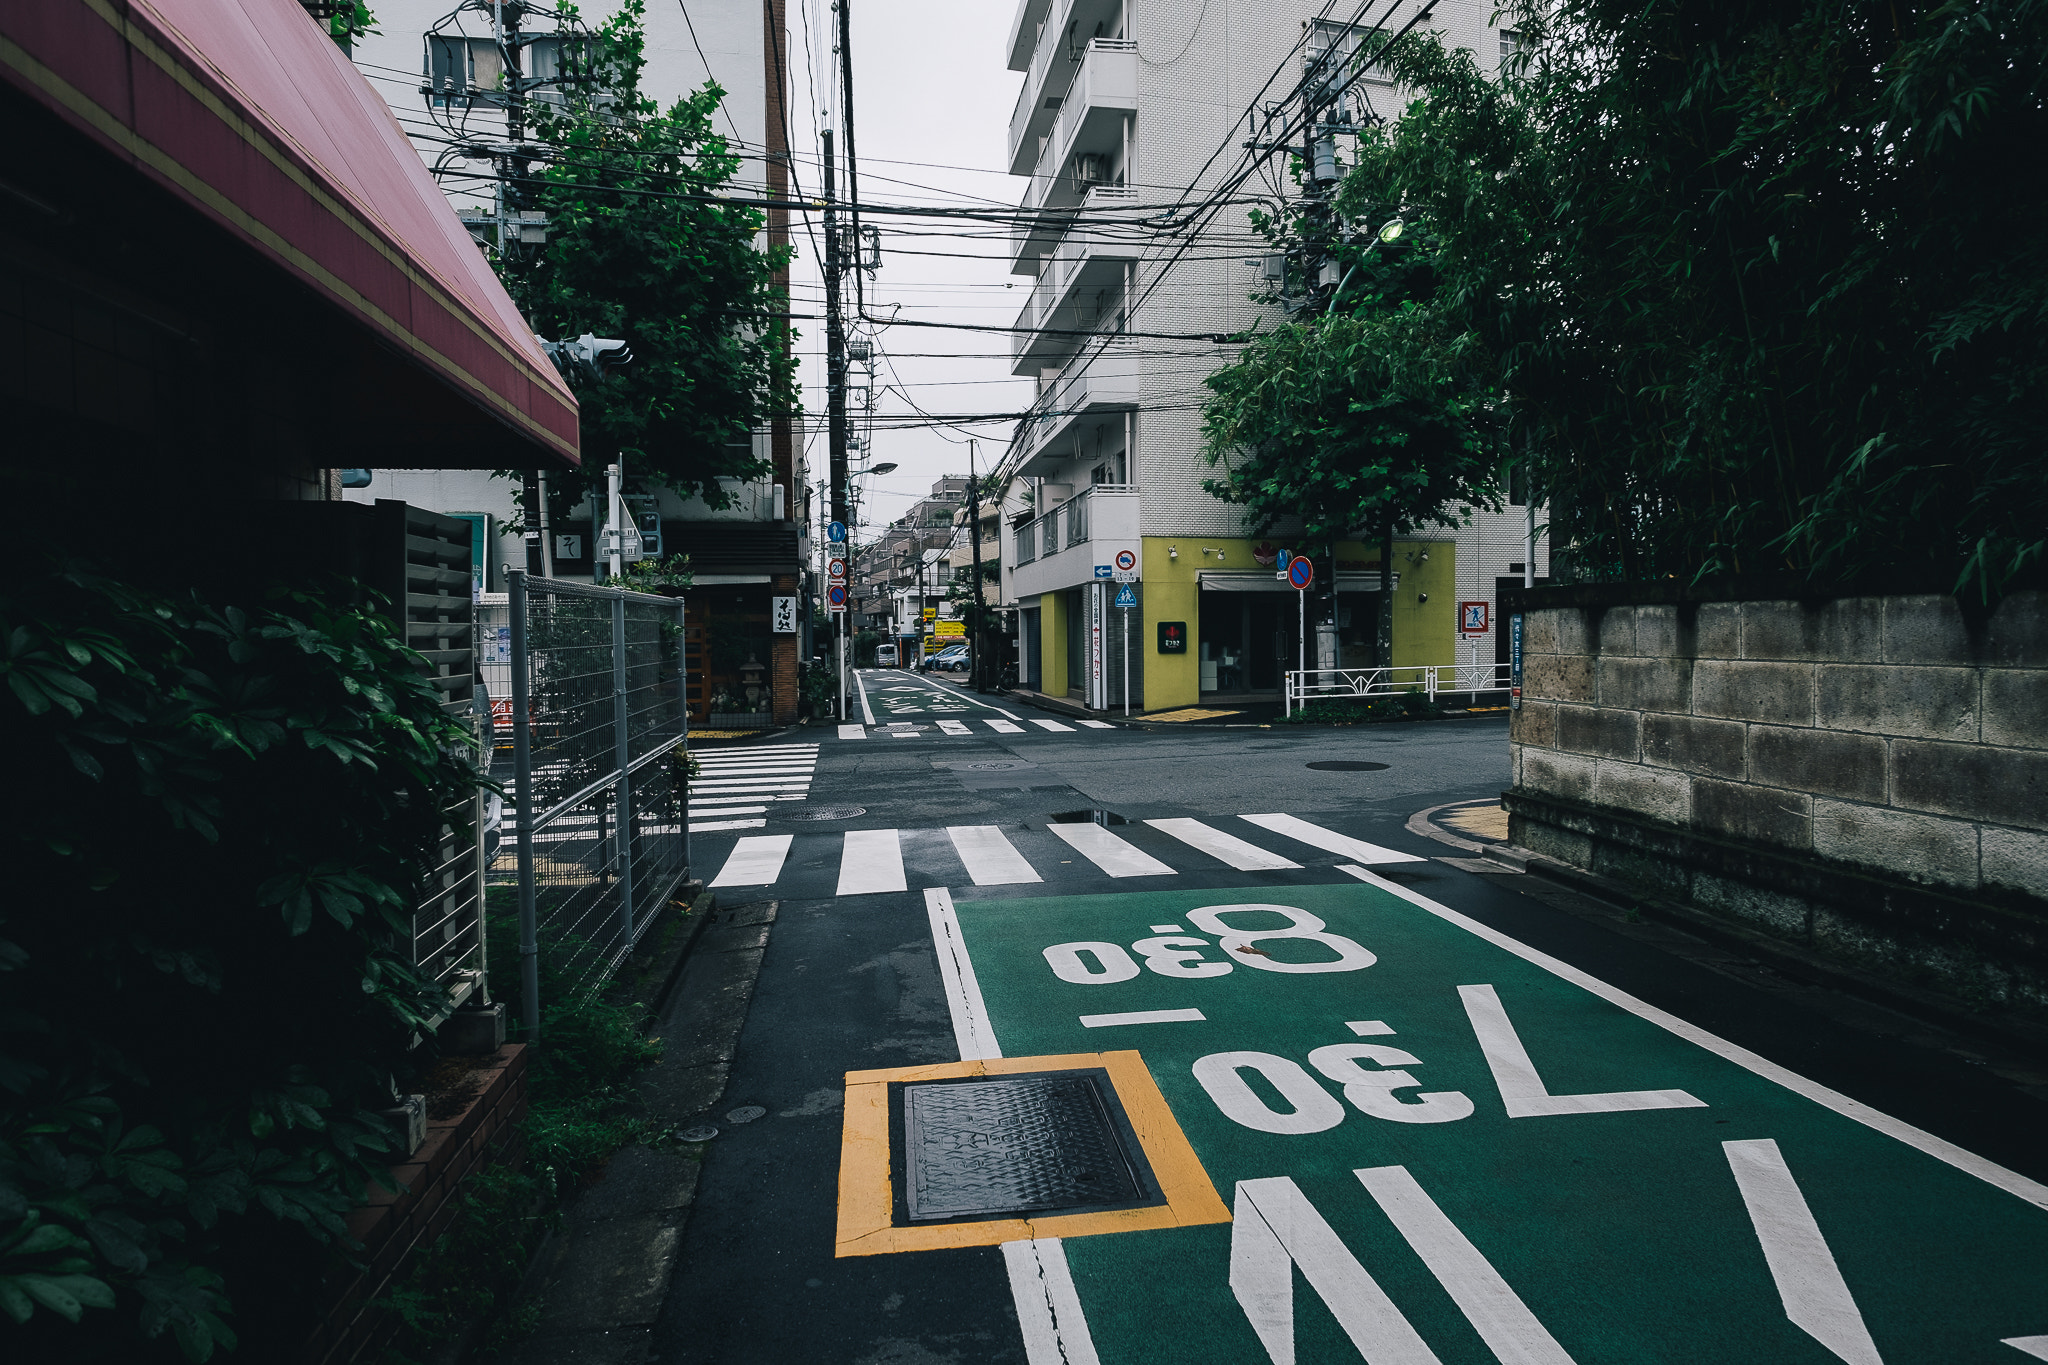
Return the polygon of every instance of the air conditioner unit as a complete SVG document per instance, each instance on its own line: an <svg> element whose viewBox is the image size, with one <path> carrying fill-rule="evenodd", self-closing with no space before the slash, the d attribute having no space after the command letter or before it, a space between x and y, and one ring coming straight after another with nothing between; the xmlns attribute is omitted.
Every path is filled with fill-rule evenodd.
<svg viewBox="0 0 2048 1365"><path fill-rule="evenodd" d="M1076 158L1075 178L1078 185L1085 187L1104 183L1108 180L1106 158L1099 154L1084 154Z"/></svg>

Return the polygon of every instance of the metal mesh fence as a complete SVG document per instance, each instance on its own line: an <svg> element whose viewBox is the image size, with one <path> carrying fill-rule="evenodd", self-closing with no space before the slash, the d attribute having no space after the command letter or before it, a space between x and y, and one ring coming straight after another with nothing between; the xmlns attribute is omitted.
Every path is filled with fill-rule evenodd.
<svg viewBox="0 0 2048 1365"><path fill-rule="evenodd" d="M689 868L683 670L682 600L513 574L509 599L510 656L496 758L513 804L513 839L499 846L492 860L493 883L518 887L526 998L521 1020L530 1027L539 1007L533 957L544 939L565 989L582 992L602 985L660 914Z"/></svg>

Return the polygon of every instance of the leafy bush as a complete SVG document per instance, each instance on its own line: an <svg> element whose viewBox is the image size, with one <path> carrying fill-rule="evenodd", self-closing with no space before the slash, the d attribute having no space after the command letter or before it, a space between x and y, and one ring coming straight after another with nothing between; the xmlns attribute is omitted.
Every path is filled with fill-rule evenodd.
<svg viewBox="0 0 2048 1365"><path fill-rule="evenodd" d="M395 1135L378 1113L444 993L413 966L411 904L440 838L444 811L476 786L468 732L446 718L414 652L352 586L282 597L257 610L158 595L76 572L18 579L0 600L11 721L3 838L11 890L0 935L0 1307L12 1320L15 1358L139 1361L167 1354L166 1332L191 1361L247 1338L253 1355L277 1359L303 1327L308 1292L345 1232L343 1219L387 1160Z"/></svg>

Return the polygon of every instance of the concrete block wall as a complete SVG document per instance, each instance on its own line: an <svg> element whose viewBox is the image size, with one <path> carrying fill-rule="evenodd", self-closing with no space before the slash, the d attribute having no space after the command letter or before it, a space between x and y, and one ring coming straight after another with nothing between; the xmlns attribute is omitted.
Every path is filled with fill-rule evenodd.
<svg viewBox="0 0 2048 1365"><path fill-rule="evenodd" d="M1975 619L1948 595L1847 596L1827 599L1647 600L1643 589L1601 585L1524 593L1524 701L1509 730L1514 788L1507 794L1516 843L1708 904L1771 929L1951 979L2010 1003L2048 1004L2048 594L2020 593Z"/></svg>

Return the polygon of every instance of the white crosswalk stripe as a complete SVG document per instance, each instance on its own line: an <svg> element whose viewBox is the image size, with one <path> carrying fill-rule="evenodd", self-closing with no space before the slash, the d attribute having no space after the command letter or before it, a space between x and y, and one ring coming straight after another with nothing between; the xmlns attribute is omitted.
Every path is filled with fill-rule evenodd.
<svg viewBox="0 0 2048 1365"><path fill-rule="evenodd" d="M952 856L934 839L912 839L922 885L959 885L963 868L967 880L978 886L1042 884L1049 875L1060 881L1069 876L1057 863L1120 879L1213 870L1214 864L1195 860L1186 868L1175 868L1103 826L1088 822L1044 826L1064 847L1037 844L1036 866L998 825L946 827ZM849 896L905 891L911 880L901 829L854 830L835 837L837 842L836 895ZM1276 872L1302 869L1303 865L1197 819L1146 819L1144 827L1239 871ZM794 874L784 872L794 836L780 835L740 837L711 886L768 886L789 875L812 881L825 871L814 856ZM1268 831L1363 863L1422 861L1289 815L1240 816ZM700 833L764 826L765 818L742 819L730 817L765 815L765 806L703 809L704 820L689 827ZM561 838L592 838L594 830Z"/></svg>
<svg viewBox="0 0 2048 1365"><path fill-rule="evenodd" d="M838 726L838 737L843 740L861 740L867 737L864 726L857 723L851 724L842 724Z"/></svg>
<svg viewBox="0 0 2048 1365"><path fill-rule="evenodd" d="M741 838L711 886L771 886L779 877L793 839L791 834L766 836L753 836Z"/></svg>
<svg viewBox="0 0 2048 1365"><path fill-rule="evenodd" d="M1011 734L1023 733L1023 727L1009 720L990 719L986 722L995 733Z"/></svg>
<svg viewBox="0 0 2048 1365"><path fill-rule="evenodd" d="M765 826L765 819L735 820L721 817L765 812L766 805L752 805L740 810L730 809L735 803L748 801L801 800L807 795L814 776L818 744L787 744L696 753L699 776L690 783L691 812L706 817L688 825L692 833Z"/></svg>
<svg viewBox="0 0 2048 1365"><path fill-rule="evenodd" d="M958 720L942 719L937 722L939 727L945 734L957 736L971 734L970 729L966 723Z"/></svg>
<svg viewBox="0 0 2048 1365"><path fill-rule="evenodd" d="M1041 882L1042 878L995 825L984 826L950 827L947 832L971 880L977 885L1005 885Z"/></svg>
<svg viewBox="0 0 2048 1365"><path fill-rule="evenodd" d="M901 852L899 831L893 829L846 832L837 890L839 896L901 891L908 888Z"/></svg>
<svg viewBox="0 0 2048 1365"><path fill-rule="evenodd" d="M1073 727L1057 721L1045 719L1033 719L1031 723L1049 731L1073 733Z"/></svg>
<svg viewBox="0 0 2048 1365"><path fill-rule="evenodd" d="M1222 861L1234 869L1252 871L1299 868L1299 864L1193 819L1147 819L1146 824Z"/></svg>
<svg viewBox="0 0 2048 1365"><path fill-rule="evenodd" d="M1084 727L1096 729L1111 729L1115 728L1111 723L1092 719L1083 719L1078 721L1078 724Z"/></svg>
<svg viewBox="0 0 2048 1365"><path fill-rule="evenodd" d="M837 725L838 737L843 740L863 740L878 736L901 738L947 738L970 737L978 734L977 723L987 726L991 733L1009 735L1029 733L1025 726L1013 720L984 717L962 719L921 716L918 720L895 721L868 726L854 723ZM1113 730L1118 727L1109 722L1090 719L1077 719L1071 724L1054 720L1033 718L1029 723L1049 732L1076 733L1076 726L1098 730Z"/></svg>
<svg viewBox="0 0 2048 1365"><path fill-rule="evenodd" d="M1109 876L1119 878L1135 876L1172 875L1174 870L1103 827L1091 822L1049 825L1049 831L1067 843Z"/></svg>
<svg viewBox="0 0 2048 1365"><path fill-rule="evenodd" d="M1427 861L1422 858L1398 852L1360 840L1350 838L1287 814L1256 814L1239 817L1256 825L1318 848L1352 858L1362 863L1399 863Z"/></svg>

